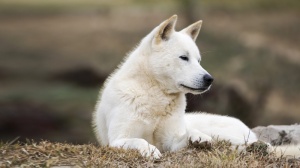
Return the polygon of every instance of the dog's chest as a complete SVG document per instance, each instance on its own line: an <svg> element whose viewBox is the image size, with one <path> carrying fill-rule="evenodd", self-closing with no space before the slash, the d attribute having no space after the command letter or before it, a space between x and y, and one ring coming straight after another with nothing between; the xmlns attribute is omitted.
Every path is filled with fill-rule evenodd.
<svg viewBox="0 0 300 168"><path fill-rule="evenodd" d="M176 94L166 94L158 89L154 87L143 88L137 87L132 87L122 91L122 95L120 93L121 101L126 103L130 107L131 111L131 115L136 119L141 122L142 121L145 125L144 132L147 134L153 134L153 132L159 124L161 122L171 116L175 113L184 112L186 104L184 95Z"/></svg>
<svg viewBox="0 0 300 168"><path fill-rule="evenodd" d="M167 117L171 115L175 112L181 107L179 106L184 106L183 103L177 95L166 95L162 93L158 92L147 92L147 93L140 95L138 99L136 99L136 103L135 109L138 114L150 119L151 118L157 122L158 122L157 119L159 119Z"/></svg>

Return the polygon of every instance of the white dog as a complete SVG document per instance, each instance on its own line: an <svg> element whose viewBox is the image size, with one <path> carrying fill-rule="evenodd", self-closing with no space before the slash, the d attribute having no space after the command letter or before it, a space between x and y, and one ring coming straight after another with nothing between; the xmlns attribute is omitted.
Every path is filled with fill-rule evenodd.
<svg viewBox="0 0 300 168"><path fill-rule="evenodd" d="M208 145L214 137L223 140L228 140L234 145L242 145L246 143L252 143L257 141L256 135L244 124L240 120L231 117L197 113L185 114L186 100L185 93L200 94L210 89L213 79L211 75L200 65L201 56L195 42L201 27L202 21L197 22L178 32L175 31L175 25L178 17L174 15L155 28L143 39L135 50L129 54L127 58L111 76L107 80L100 95L93 118L93 123L95 127L95 133L100 144L109 146L136 149L145 156L152 156L159 159L162 151L175 151L187 146L189 142L199 144L203 143Z"/></svg>

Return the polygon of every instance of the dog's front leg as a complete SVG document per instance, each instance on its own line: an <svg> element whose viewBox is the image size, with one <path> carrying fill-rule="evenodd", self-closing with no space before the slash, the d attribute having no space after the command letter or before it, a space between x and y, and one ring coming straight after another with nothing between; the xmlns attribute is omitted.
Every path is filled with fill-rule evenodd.
<svg viewBox="0 0 300 168"><path fill-rule="evenodd" d="M154 136L155 146L156 146L163 151L175 151L183 148L187 146L188 144L188 133L182 116L181 118L180 115L176 114L172 114L172 116L167 116L161 119L161 120L157 128L154 132Z"/></svg>
<svg viewBox="0 0 300 168"><path fill-rule="evenodd" d="M156 142L160 142L160 144L156 144L156 146L158 146L164 150L162 151L176 151L188 146L189 143L195 144L197 148L197 145L210 145L210 143L212 139L211 137L195 129L189 129L186 124L183 115L179 114L175 114L162 121L158 129L155 133Z"/></svg>
<svg viewBox="0 0 300 168"><path fill-rule="evenodd" d="M136 149L144 156L149 157L160 158L161 154L159 150L152 144L152 130L153 124L149 124L145 119L135 115L124 108L121 114L120 111L122 111L115 107L115 114L111 114L107 118L109 119L107 123L109 146L122 148L127 149Z"/></svg>

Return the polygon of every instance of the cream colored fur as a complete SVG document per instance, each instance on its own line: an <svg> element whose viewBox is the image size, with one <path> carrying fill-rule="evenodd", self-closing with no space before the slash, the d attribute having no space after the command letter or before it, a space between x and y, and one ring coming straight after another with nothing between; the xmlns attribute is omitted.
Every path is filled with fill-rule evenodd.
<svg viewBox="0 0 300 168"><path fill-rule="evenodd" d="M185 114L186 100L185 93L201 94L211 88L205 84L204 76L209 74L200 64L201 56L195 42L201 27L202 21L198 21L179 32L174 31L178 16L174 15L152 30L129 55L114 73L107 79L101 92L99 98L93 118L93 123L96 136L101 145L108 145L114 147L137 149L145 156L151 156L155 158L161 157L161 152L166 151L175 151L183 148L187 146L190 140L194 143L210 143L213 138L228 140L234 145L244 145L246 142L251 143L257 141L256 135L244 124L240 120L230 117L200 113Z"/></svg>
<svg viewBox="0 0 300 168"><path fill-rule="evenodd" d="M288 145L276 146L272 147L270 151L275 153L277 157L285 156L288 157L295 158L293 157L300 158L300 144L296 144L298 145Z"/></svg>

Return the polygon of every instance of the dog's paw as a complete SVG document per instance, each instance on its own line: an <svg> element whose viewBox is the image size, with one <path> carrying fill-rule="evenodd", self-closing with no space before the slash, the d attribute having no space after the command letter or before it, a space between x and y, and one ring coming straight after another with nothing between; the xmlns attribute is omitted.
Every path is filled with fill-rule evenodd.
<svg viewBox="0 0 300 168"><path fill-rule="evenodd" d="M141 154L146 157L154 158L155 159L159 159L162 155L158 149L154 146L150 144L148 144L148 145L144 147L139 149Z"/></svg>
<svg viewBox="0 0 300 168"><path fill-rule="evenodd" d="M196 147L194 148L207 149L211 149L212 145L212 138L210 136L203 134L202 135L198 136L200 135L192 135L189 139L189 146Z"/></svg>
<svg viewBox="0 0 300 168"><path fill-rule="evenodd" d="M132 138L130 139L120 139L113 141L110 145L110 146L115 147L117 147L125 149L135 149L139 151L141 155L145 157L149 157L154 159L158 159L162 156L159 150L154 146L148 143L146 140L137 138Z"/></svg>

